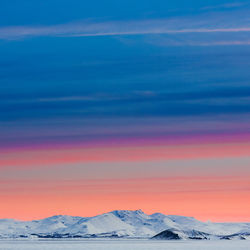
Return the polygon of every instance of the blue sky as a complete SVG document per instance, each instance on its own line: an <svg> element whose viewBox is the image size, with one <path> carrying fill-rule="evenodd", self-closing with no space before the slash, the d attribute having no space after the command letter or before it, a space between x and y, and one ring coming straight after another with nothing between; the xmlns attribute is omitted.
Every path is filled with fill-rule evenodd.
<svg viewBox="0 0 250 250"><path fill-rule="evenodd" d="M0 1L0 81L0 106L2 126L7 122L12 122L13 127L18 127L20 122L32 123L39 120L68 119L111 119L111 124L116 119L125 119L129 117L154 119L159 118L188 117L200 117L200 119L218 119L222 116L234 117L241 113L243 119L248 116L250 109L249 93L250 65L250 42L249 1L191 1L142 1L94 1L90 2L82 1Z"/></svg>
<svg viewBox="0 0 250 250"><path fill-rule="evenodd" d="M149 0L141 1L131 1L133 0L121 1L109 0L105 1L95 0L91 1L74 0L70 1L64 0L39 0L35 1L29 0L25 0L21 1L17 0L2 0L0 12L1 16L1 26L18 25L38 25L59 24L79 20L91 18L91 19L108 20L121 20L147 18L154 18L185 15L191 14L193 15L212 10L213 11L220 11L240 9L249 6L249 1L245 1L219 0L221 1L211 0L202 1L200 0L189 1L183 0L169 1L159 0L153 1Z"/></svg>

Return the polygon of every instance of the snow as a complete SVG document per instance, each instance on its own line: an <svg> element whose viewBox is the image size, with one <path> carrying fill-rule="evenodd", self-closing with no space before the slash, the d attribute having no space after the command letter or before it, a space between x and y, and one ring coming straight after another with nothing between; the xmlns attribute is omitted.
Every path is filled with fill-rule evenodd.
<svg viewBox="0 0 250 250"><path fill-rule="evenodd" d="M4 219L0 220L0 238L15 238L26 237L30 238L39 236L65 235L62 237L72 237L76 236L87 237L109 237L144 238L149 238L166 230L173 230L180 233L181 238L186 239L193 235L194 230L211 235L210 239L213 239L213 236L225 236L232 235L231 238L236 239L240 238L239 233L244 234L244 238L250 239L250 223L223 223L201 222L192 217L179 216L173 215L166 215L158 213L149 215L140 210L131 211L127 210L118 210L92 217L82 217L59 215L40 220L30 221L20 221L9 219Z"/></svg>
<svg viewBox="0 0 250 250"><path fill-rule="evenodd" d="M138 240L79 240L69 240L63 241L59 240L43 241L30 241L32 240L24 241L16 240L8 241L2 240L4 241L0 241L0 249L3 250L55 250L59 249L70 250L164 250L168 249L173 250L235 250L245 250L250 249L250 241L170 241L162 241Z"/></svg>

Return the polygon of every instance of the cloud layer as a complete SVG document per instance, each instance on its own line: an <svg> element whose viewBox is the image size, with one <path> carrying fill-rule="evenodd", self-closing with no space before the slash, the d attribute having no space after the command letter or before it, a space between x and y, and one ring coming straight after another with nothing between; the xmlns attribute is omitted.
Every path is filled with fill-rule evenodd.
<svg viewBox="0 0 250 250"><path fill-rule="evenodd" d="M0 27L0 39L9 40L22 39L32 37L50 36L55 37L94 37L105 36L109 37L125 36L167 36L172 42L167 43L165 38L165 45L171 46L176 45L208 46L209 45L248 45L250 40L248 34L250 31L250 21L248 17L248 11L241 11L230 12L211 12L200 14L194 16L176 17L156 19L126 20L120 21L121 20L103 21L104 22L89 20L62 24L43 26L18 26ZM227 33L226 37L217 37L213 34L222 34ZM200 41L205 34L208 38L204 41ZM212 38L208 37L211 33ZM175 38L176 35L180 37ZM188 39L185 37L189 35Z"/></svg>

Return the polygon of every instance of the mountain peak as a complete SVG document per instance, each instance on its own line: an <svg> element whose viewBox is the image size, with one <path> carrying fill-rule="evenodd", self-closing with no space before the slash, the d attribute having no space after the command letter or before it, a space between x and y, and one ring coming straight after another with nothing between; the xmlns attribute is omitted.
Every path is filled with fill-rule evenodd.
<svg viewBox="0 0 250 250"><path fill-rule="evenodd" d="M140 209L134 211L137 213L140 214L146 214Z"/></svg>
<svg viewBox="0 0 250 250"><path fill-rule="evenodd" d="M141 215L145 215L145 213L140 209L136 210L115 210L111 212L109 212L119 217L130 216L128 215L132 216Z"/></svg>

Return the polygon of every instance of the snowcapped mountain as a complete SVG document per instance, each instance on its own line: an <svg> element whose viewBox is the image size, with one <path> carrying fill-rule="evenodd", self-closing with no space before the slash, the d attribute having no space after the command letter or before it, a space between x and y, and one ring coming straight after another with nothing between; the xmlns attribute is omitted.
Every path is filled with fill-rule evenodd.
<svg viewBox="0 0 250 250"><path fill-rule="evenodd" d="M241 239L250 239L250 223L221 223L201 222L192 217L188 217L171 215L166 215L159 213L148 215L141 210L129 211L124 209L119 211L114 211L92 217L84 217L64 216L60 215L47 218L41 220L27 221L28 222L9 219L4 219L0 220L0 238L29 238L33 237L44 238L81 238L112 237L135 238L150 238L154 236L154 239Z"/></svg>

